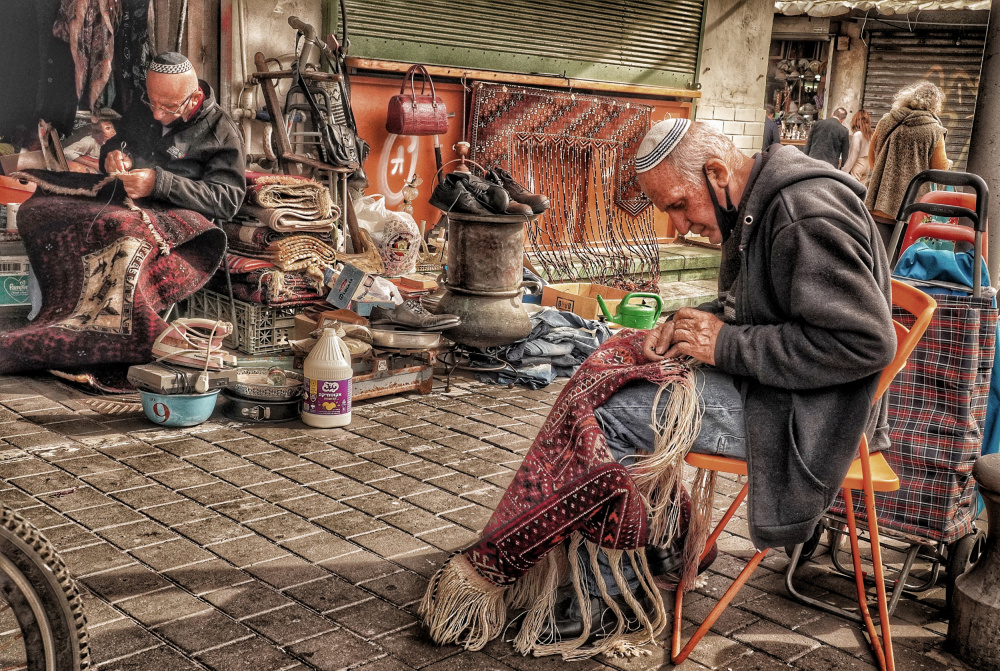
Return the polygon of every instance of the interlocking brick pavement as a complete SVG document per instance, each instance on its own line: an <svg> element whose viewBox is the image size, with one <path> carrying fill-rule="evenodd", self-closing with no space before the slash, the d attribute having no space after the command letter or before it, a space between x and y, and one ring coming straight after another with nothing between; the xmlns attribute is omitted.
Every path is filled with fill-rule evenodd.
<svg viewBox="0 0 1000 671"><path fill-rule="evenodd" d="M79 393L48 379L0 377L0 498L43 530L79 580L87 610L94 658L101 670L183 671L189 669L274 671L356 669L367 671L537 671L563 664L559 659L522 657L500 638L477 653L433 645L420 629L415 610L430 577L450 554L476 540L563 385L532 391L460 381L448 395L439 384L433 394L396 397L358 404L347 429L311 429L297 422L278 426L249 425L215 419L192 429L167 430L134 416L101 416L86 408ZM858 626L790 600L783 586L784 553L771 554L681 669L873 669L873 658ZM966 669L946 651L943 588L903 598L893 619L897 669ZM686 635L691 633L752 552L742 512L719 541L722 552L700 588L685 598ZM821 556L801 569L802 590L829 603L850 606L854 583L830 572L828 556ZM580 671L642 671L670 666L666 649L649 646L651 656L623 659L600 658L574 664ZM720 477L715 508L722 510L740 488L737 482Z"/></svg>

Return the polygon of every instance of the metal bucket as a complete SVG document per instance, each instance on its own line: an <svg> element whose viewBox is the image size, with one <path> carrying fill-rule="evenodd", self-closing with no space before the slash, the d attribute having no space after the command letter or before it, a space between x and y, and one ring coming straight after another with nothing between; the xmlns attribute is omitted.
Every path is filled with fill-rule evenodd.
<svg viewBox="0 0 1000 671"><path fill-rule="evenodd" d="M460 325L443 333L457 343L482 348L510 344L527 336L531 330L530 320L522 305L522 262L524 251L524 217L507 215L489 216L449 213L448 218L448 238L446 290L437 307L437 312L457 315L463 320Z"/></svg>

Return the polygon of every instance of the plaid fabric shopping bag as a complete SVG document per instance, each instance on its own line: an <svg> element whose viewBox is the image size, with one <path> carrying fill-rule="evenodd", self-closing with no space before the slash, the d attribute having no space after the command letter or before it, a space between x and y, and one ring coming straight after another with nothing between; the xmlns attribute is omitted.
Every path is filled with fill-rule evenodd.
<svg viewBox="0 0 1000 671"><path fill-rule="evenodd" d="M996 343L997 311L991 298L934 294L939 305L930 326L887 394L891 447L884 455L901 482L897 492L875 493L880 528L887 528L948 544L972 532L975 514L974 481L971 476L973 463L980 454ZM894 318L908 327L913 323L913 316L894 308ZM855 512L864 520L863 497L855 498ZM843 500L838 498L831 512L844 513Z"/></svg>

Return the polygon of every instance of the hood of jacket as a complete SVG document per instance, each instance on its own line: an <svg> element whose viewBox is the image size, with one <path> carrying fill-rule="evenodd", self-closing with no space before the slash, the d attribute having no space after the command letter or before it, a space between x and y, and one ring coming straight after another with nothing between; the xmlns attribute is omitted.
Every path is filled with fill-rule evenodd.
<svg viewBox="0 0 1000 671"><path fill-rule="evenodd" d="M768 153L768 157L750 186L751 190L746 200L742 214L743 222L752 229L755 223L760 221L764 213L778 194L784 189L797 183L819 178L832 179L846 186L861 199L865 198L866 188L849 174L832 167L829 163L809 157L796 147L787 145L778 147Z"/></svg>

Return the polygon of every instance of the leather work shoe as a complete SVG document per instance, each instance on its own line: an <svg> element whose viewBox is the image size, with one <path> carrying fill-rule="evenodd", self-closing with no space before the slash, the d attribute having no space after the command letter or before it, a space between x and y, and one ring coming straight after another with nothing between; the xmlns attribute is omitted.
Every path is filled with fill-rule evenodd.
<svg viewBox="0 0 1000 671"><path fill-rule="evenodd" d="M511 174L498 166L487 172L487 180L504 188L513 201L530 206L533 214L542 213L550 207L549 199L544 195L531 193L523 186L512 178Z"/></svg>
<svg viewBox="0 0 1000 671"><path fill-rule="evenodd" d="M507 191L501 186L470 173L452 173L462 182L466 189L479 203L484 205L492 212L496 214L505 214L510 203L511 199Z"/></svg>
<svg viewBox="0 0 1000 671"><path fill-rule="evenodd" d="M575 594L557 603L555 615L554 630L550 632L551 637L563 641L571 640L580 637L584 630L581 610L575 596ZM618 620L613 610L600 597L590 596L591 618L588 642L609 635L617 628ZM625 629L626 633L637 631L641 628L640 622L621 594L611 597L628 620ZM652 604L645 598L640 598L639 601L648 618L652 610ZM548 637L543 633L543 638Z"/></svg>
<svg viewBox="0 0 1000 671"><path fill-rule="evenodd" d="M435 188L429 200L429 204L447 213L452 211L483 216L489 216L495 214L486 203L482 203L471 193L466 189L466 181L457 173L450 173Z"/></svg>
<svg viewBox="0 0 1000 671"><path fill-rule="evenodd" d="M459 325L462 321L458 316L450 314L433 314L429 312L415 299L409 299L391 311L373 306L369 321L374 325L389 324L406 327L418 331L438 331L448 329Z"/></svg>

